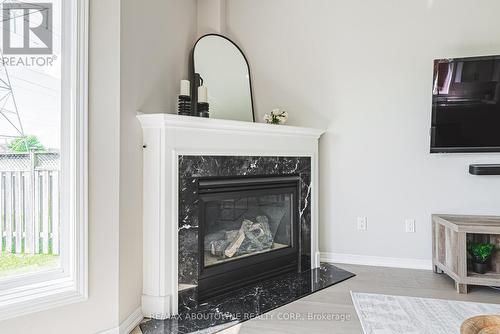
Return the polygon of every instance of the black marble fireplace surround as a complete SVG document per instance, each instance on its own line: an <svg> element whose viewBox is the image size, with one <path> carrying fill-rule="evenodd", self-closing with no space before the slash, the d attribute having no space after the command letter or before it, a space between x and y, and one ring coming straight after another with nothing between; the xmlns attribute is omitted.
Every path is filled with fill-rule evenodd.
<svg viewBox="0 0 500 334"><path fill-rule="evenodd" d="M353 274L328 264L321 264L320 268L311 269L311 159L307 157L263 157L241 156L179 156L179 201L178 280L180 285L189 285L196 286L180 290L178 301L178 315L166 320L151 320L143 322L140 326L143 332L147 334L214 333L236 324L261 315L267 312L354 276ZM292 206L296 214L296 222L299 226L297 236L296 270L252 281L245 285L220 294L200 298L197 287L200 282L200 250L205 253L204 244L199 241L200 229L200 180L223 178L246 180L255 179L251 176L282 177L288 180L294 179L296 187L296 205ZM286 237L282 236L272 241L286 244ZM288 200L286 193L280 195L280 201L286 204Z"/></svg>
<svg viewBox="0 0 500 334"><path fill-rule="evenodd" d="M198 184L200 179L207 178L219 178L261 176L298 176L298 217L300 228L299 250L300 254L300 268L310 268L311 250L311 192L311 161L309 157L262 157L240 156L179 156L179 249L178 278L179 284L198 285L200 270L200 245L199 234L200 198L198 192Z"/></svg>

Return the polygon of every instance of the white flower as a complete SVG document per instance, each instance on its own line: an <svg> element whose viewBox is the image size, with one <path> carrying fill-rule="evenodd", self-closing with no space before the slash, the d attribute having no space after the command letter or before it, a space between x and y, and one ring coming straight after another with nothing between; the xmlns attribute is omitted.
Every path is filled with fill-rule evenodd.
<svg viewBox="0 0 500 334"><path fill-rule="evenodd" d="M267 123L274 124L284 124L287 122L288 118L288 113L278 108L274 109L273 109L270 115L265 113L264 117L264 121Z"/></svg>
<svg viewBox="0 0 500 334"><path fill-rule="evenodd" d="M281 124L285 124L287 122L288 118L288 113L285 111L283 111L280 116L281 118Z"/></svg>

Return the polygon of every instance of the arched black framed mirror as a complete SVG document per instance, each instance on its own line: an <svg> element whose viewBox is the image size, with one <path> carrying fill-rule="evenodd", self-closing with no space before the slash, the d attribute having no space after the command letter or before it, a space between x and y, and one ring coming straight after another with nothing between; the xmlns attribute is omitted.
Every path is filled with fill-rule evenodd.
<svg viewBox="0 0 500 334"><path fill-rule="evenodd" d="M196 115L196 105L198 94L197 87L202 84L207 87L208 92L207 96L210 107L210 118L255 122L250 68L247 60L241 49L227 37L216 34L209 34L201 37L195 44L191 53L190 68L192 87L192 93L194 105L193 109Z"/></svg>

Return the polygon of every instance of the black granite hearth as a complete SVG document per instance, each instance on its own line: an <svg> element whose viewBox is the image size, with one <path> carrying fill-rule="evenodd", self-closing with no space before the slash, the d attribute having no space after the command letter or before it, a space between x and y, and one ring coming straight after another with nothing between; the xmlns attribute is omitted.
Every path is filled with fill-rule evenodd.
<svg viewBox="0 0 500 334"><path fill-rule="evenodd" d="M232 326L236 324L259 316L265 313L345 280L355 275L329 264L322 264L320 268L309 270L299 273L291 273L280 276L239 289L227 294L210 298L199 306L197 302L196 288L183 291L179 294L179 315L173 319L163 320L150 320L140 325L144 334L157 334L214 333Z"/></svg>

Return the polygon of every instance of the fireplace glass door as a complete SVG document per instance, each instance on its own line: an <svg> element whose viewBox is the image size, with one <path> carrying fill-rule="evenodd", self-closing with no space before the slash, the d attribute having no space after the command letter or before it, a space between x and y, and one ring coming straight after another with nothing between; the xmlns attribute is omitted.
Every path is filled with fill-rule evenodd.
<svg viewBox="0 0 500 334"><path fill-rule="evenodd" d="M231 198L210 200L205 203L204 217L204 266L208 267L246 257L292 246L292 206L293 194L286 193L264 194L259 195L253 194L232 196Z"/></svg>
<svg viewBox="0 0 500 334"><path fill-rule="evenodd" d="M268 177L209 178L199 180L198 190L199 196L199 230L198 241L200 250L198 292L200 298L230 290L256 280L289 271L298 270L299 244L298 211L299 178L295 176Z"/></svg>

